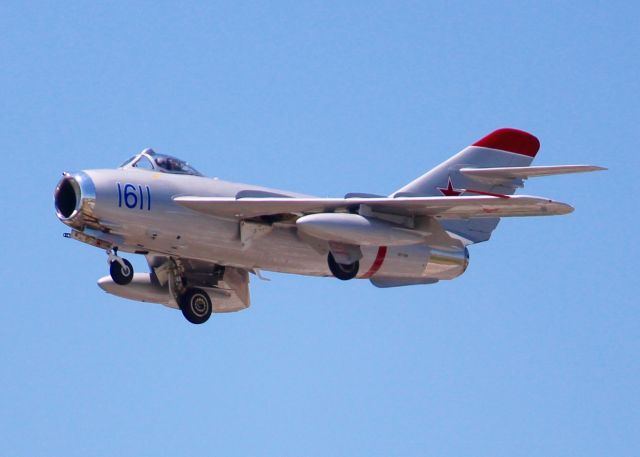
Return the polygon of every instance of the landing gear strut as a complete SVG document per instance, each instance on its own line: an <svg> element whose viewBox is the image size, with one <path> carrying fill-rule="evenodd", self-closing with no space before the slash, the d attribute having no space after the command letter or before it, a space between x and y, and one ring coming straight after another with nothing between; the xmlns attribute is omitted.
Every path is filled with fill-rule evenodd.
<svg viewBox="0 0 640 457"><path fill-rule="evenodd" d="M184 276L184 269L182 265L173 258L169 258L162 266L162 276L165 276L167 282L170 295L175 301L185 318L192 324L203 324L209 319L213 311L211 299L208 292L198 287L194 287L193 282ZM159 268L155 268L156 276L159 272Z"/></svg>
<svg viewBox="0 0 640 457"><path fill-rule="evenodd" d="M360 262L356 261L350 264L342 264L337 262L334 257L332 253L328 253L328 265L330 270L335 277L341 280L348 280L353 279L357 275L359 268L359 263Z"/></svg>
<svg viewBox="0 0 640 457"><path fill-rule="evenodd" d="M179 300L179 306L185 318L190 322L194 324L202 324L208 320L212 313L212 304L208 294L204 290L197 288L188 288L181 296Z"/></svg>
<svg viewBox="0 0 640 457"><path fill-rule="evenodd" d="M123 285L129 284L133 278L134 271L131 263L127 260L117 255L117 248L114 248L112 253L111 249L107 251L108 256L108 262L110 266L110 276L116 284Z"/></svg>

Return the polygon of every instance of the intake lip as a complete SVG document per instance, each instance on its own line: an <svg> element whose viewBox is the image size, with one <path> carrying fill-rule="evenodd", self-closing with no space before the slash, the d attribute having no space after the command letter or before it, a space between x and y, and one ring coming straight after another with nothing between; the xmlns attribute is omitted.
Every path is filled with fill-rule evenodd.
<svg viewBox="0 0 640 457"><path fill-rule="evenodd" d="M95 187L90 177L85 172L73 173L63 173L63 177L59 182L54 192L54 203L57 216L61 221L70 225L80 223L84 213L90 212L95 201Z"/></svg>

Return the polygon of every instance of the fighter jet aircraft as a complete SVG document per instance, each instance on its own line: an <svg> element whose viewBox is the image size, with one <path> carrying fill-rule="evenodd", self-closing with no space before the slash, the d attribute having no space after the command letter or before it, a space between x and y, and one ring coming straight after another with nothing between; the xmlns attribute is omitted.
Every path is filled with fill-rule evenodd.
<svg viewBox="0 0 640 457"><path fill-rule="evenodd" d="M466 270L469 260L468 245L489 240L501 217L562 215L574 211L570 205L541 197L513 195L527 178L605 169L590 165L530 166L540 147L537 137L523 131L508 128L496 130L388 196L352 192L341 198L319 198L292 192L207 178L182 160L146 149L115 169L87 170L75 173L64 173L53 194L57 217L72 230L65 236L105 250L111 275L99 279L98 285L108 293L134 300L157 303L181 310L185 318L194 325L206 322L211 314L243 310L250 306L249 274L271 271L317 276L334 276L341 280L368 279L378 288L425 284L456 278ZM119 255L123 252L145 255L150 273L134 273L131 263Z"/></svg>

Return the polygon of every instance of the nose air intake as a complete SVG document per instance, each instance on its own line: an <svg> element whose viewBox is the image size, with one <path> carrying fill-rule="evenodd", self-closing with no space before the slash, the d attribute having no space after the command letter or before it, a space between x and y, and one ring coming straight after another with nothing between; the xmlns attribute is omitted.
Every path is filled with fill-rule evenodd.
<svg viewBox="0 0 640 457"><path fill-rule="evenodd" d="M57 214L60 219L69 219L79 208L79 204L81 196L79 186L77 182L73 177L65 176L60 182L55 190L54 199Z"/></svg>
<svg viewBox="0 0 640 457"><path fill-rule="evenodd" d="M95 188L89 176L82 172L71 175L72 174L65 173L63 178L59 182L54 192L54 203L58 218L63 222L71 224L80 220L83 214L91 210L91 207L95 200Z"/></svg>

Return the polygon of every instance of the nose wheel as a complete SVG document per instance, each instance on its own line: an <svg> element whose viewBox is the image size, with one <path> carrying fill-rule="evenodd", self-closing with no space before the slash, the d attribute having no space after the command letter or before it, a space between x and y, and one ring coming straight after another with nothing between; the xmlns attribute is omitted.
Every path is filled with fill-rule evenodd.
<svg viewBox="0 0 640 457"><path fill-rule="evenodd" d="M132 264L127 260L117 255L117 248L115 248L113 252L107 251L109 257L108 260L110 267L110 275L114 282L119 285L127 285L132 281L134 272Z"/></svg>

